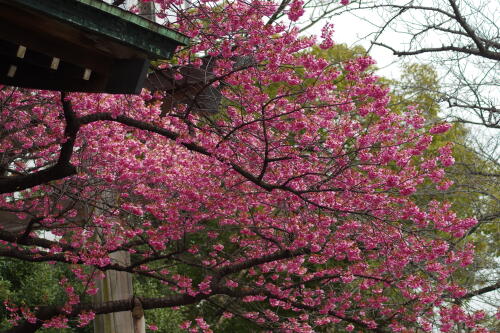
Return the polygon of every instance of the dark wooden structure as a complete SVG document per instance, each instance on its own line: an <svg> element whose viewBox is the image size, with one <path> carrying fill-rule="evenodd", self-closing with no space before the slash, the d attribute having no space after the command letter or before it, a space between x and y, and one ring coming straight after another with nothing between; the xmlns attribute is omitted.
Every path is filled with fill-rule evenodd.
<svg viewBox="0 0 500 333"><path fill-rule="evenodd" d="M187 37L144 18L98 0L0 0L0 84L30 88L69 91L138 94L142 88L147 74L150 59L169 59L178 45L186 45L190 41Z"/></svg>
<svg viewBox="0 0 500 333"><path fill-rule="evenodd" d="M207 56L202 58L202 66L196 67L191 65L179 66L175 66L171 68L162 70L156 69L149 74L144 87L152 91L160 91L164 93L162 108L162 115L168 114L176 105L183 104L187 106L189 112L207 115L218 113L222 98L221 90L226 86L225 82L216 76L213 71L216 61L221 58L215 56ZM233 58L233 70L237 71L258 65L252 56L237 56ZM174 79L176 73L182 74L182 78L178 80ZM211 84L216 81L220 84L215 88Z"/></svg>

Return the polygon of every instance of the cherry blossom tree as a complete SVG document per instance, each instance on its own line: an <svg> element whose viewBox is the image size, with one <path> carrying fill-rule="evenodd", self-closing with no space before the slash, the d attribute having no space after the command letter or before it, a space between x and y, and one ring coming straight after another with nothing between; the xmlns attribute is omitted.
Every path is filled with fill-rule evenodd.
<svg viewBox="0 0 500 333"><path fill-rule="evenodd" d="M122 96L34 91L5 87L0 89L0 207L3 219L13 223L0 232L0 256L32 262L66 264L74 275L58 281L67 298L63 304L15 304L5 301L14 325L9 332L33 332L42 327L66 327L71 321L86 326L95 315L130 310L140 301L143 309L176 308L209 301L222 309L224 318L241 317L265 331L317 332L335 326L347 331L397 332L468 327L476 332L486 332L478 326L483 313L466 313L458 304L469 292L449 279L454 270L472 263L473 248L454 242L477 222L473 219L458 219L448 204L435 201L420 207L410 197L424 180L433 181L440 190L450 186L441 168L454 164L449 144L440 148L438 154L424 154L434 137L451 127L444 123L428 128L418 110L411 108L399 113L388 111L388 90L367 68L374 62L366 56L332 64L308 51L315 45L325 49L333 46L331 26L326 25L320 38L301 36L293 24L303 13L302 2L242 1L198 1L155 0L165 24L186 34L194 41L189 47L179 50L174 63L159 63L154 72L166 89L144 90L140 96ZM79 291L94 295L96 281L108 270L123 271L163 283L169 291L154 298L142 297L99 303L86 303ZM185 82L186 68L207 70L206 80L190 94L190 100L172 104L175 82ZM221 94L218 112L204 112L197 99L208 87ZM212 332L210 319L200 317L181 326L192 332ZM131 263L111 260L113 253L130 252ZM277 11L286 13L288 21L272 19Z"/></svg>

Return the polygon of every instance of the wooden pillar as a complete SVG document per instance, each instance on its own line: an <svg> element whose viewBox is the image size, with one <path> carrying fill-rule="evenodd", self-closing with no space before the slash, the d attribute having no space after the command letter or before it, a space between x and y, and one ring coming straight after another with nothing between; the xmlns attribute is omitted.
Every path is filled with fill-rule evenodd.
<svg viewBox="0 0 500 333"><path fill-rule="evenodd" d="M93 301L97 303L110 301L131 299L133 295L132 275L127 272L110 270L105 272L105 279L97 280L95 286L99 288L99 292L93 297ZM94 321L94 333L134 333L134 323L131 311L123 311L121 312L112 313L101 315L97 315ZM109 256L113 263L117 263L121 266L129 266L131 262L130 252L126 251L118 251L110 254ZM101 195L101 200L109 204L117 204L118 193L108 192ZM95 236L104 241L98 229ZM95 214L100 212L99 209Z"/></svg>
<svg viewBox="0 0 500 333"><path fill-rule="evenodd" d="M114 313L103 315L98 315L94 321L94 333L146 333L144 312L140 300L134 297L134 309L130 311ZM96 296L96 301L100 302L112 300L130 299L133 295L132 278L130 273L114 271L108 271L105 278L97 283L97 287L101 290ZM138 4L140 12L139 15L152 21L156 21L154 2L142 2ZM130 253L121 251L112 254L111 256L114 261L127 265L130 264Z"/></svg>
<svg viewBox="0 0 500 333"><path fill-rule="evenodd" d="M94 297L94 302L104 302L114 300L130 299L133 296L132 281L130 273L110 270L106 272L106 277L102 280L97 281L96 285L100 290ZM94 321L94 333L134 333L132 311L126 311L102 315L98 315ZM110 256L114 262L124 265L130 264L130 253L123 251L112 253Z"/></svg>
<svg viewBox="0 0 500 333"><path fill-rule="evenodd" d="M134 298L134 307L131 313L133 333L146 333L146 329L144 313L141 302L138 298ZM156 16L155 5L153 1L149 2L139 2L139 15L150 20L154 22L156 21ZM128 280L130 281L130 285L132 285L131 276L127 272L128 276ZM134 295L131 287L129 296ZM127 251L128 259L130 262L130 255Z"/></svg>

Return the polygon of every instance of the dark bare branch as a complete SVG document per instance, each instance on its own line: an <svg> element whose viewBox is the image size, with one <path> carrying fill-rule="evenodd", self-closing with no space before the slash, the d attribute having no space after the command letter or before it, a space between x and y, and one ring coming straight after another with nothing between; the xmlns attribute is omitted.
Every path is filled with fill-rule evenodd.
<svg viewBox="0 0 500 333"><path fill-rule="evenodd" d="M70 162L73 150L80 124L72 108L71 102L66 99L66 94L61 92L61 99L64 117L66 124L65 133L65 140L61 145L61 149L58 161L55 165L39 171L27 175L5 176L0 178L0 194L5 193L9 193L19 191L48 183L51 181L65 178L76 174L76 168Z"/></svg>

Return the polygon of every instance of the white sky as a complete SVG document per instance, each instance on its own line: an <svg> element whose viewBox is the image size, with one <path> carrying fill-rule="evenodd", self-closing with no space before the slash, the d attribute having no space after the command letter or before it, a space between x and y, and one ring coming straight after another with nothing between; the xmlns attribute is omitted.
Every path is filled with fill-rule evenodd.
<svg viewBox="0 0 500 333"><path fill-rule="evenodd" d="M367 50L370 46L370 38L366 38L367 32L374 31L374 27L367 22L349 13L347 13L334 17L331 21L334 25L334 40L338 45L343 43L349 46L361 45ZM383 48L375 46L370 51L370 55L375 59L380 70L380 75L392 77L398 77L399 66L395 63L398 58L392 55L392 52ZM320 34L320 30L323 24L319 23L311 29L310 33Z"/></svg>

